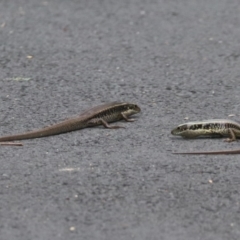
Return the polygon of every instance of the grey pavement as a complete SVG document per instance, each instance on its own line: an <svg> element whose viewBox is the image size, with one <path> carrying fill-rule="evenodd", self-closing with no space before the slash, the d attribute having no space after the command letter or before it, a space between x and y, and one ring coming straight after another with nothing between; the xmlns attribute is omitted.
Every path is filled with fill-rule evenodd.
<svg viewBox="0 0 240 240"><path fill-rule="evenodd" d="M110 101L127 101L139 104L142 110L133 123L120 122L126 129L111 130L97 127L51 137L23 141L24 147L0 147L0 240L96 239L101 240L211 240L240 239L240 156L175 156L172 151L212 150L240 148L238 142L228 144L219 139L184 140L170 135L170 129L185 121L218 118L239 119L240 99L240 4L238 0L152 0L148 1L126 0L51 0L45 1L1 0L0 8L0 135L13 134L42 127L79 114L87 108Z"/></svg>

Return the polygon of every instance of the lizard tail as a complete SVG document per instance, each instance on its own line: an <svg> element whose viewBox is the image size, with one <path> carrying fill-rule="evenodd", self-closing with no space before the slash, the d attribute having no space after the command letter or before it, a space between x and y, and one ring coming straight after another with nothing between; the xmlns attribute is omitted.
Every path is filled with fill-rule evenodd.
<svg viewBox="0 0 240 240"><path fill-rule="evenodd" d="M49 136L56 135L80 129L86 127L81 125L78 122L73 120L71 123L67 122L68 124L64 121L54 125L37 130L31 131L21 134L12 135L0 137L0 142L10 141L19 140L29 139L45 137Z"/></svg>
<svg viewBox="0 0 240 240"><path fill-rule="evenodd" d="M174 152L171 154L178 154L193 155L210 155L225 154L240 154L240 149L235 149L237 150L231 150L217 151L201 152Z"/></svg>

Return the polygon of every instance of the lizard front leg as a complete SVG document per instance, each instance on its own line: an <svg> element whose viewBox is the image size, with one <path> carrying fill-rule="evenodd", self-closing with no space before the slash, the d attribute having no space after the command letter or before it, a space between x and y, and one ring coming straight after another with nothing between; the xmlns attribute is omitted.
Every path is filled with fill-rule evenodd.
<svg viewBox="0 0 240 240"><path fill-rule="evenodd" d="M136 121L134 120L136 119L131 119L127 117L124 113L121 113L121 115L125 121L130 122Z"/></svg>
<svg viewBox="0 0 240 240"><path fill-rule="evenodd" d="M236 129L229 128L229 132L230 138L225 139L224 141L226 142L230 142L237 141L237 140L236 136L239 135L240 135L240 131L234 130Z"/></svg>

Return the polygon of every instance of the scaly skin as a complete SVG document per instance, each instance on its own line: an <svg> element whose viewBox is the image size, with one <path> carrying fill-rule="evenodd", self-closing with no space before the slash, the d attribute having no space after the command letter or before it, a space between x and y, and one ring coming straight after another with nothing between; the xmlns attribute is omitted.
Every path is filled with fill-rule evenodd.
<svg viewBox="0 0 240 240"><path fill-rule="evenodd" d="M109 103L94 107L84 112L79 116L61 122L41 129L27 132L26 133L7 136L0 137L0 142L28 139L44 137L60 134L89 127L97 126L102 125L107 128L114 129L123 127L119 126L111 126L107 123L118 121L121 120L130 121L134 121L133 119L129 119L128 117L141 111L141 110L136 104L116 102L112 102L114 103ZM9 143L1 143L1 145L6 145Z"/></svg>
<svg viewBox="0 0 240 240"><path fill-rule="evenodd" d="M194 138L200 136L210 136L214 137L219 136L219 137L226 136L230 137L224 140L228 142L236 141L237 137L240 137L240 124L236 122L231 120L219 119L214 119L212 120L198 121L194 122L190 122L183 124L180 125L172 130L171 132L173 135L177 135L181 136L185 138ZM235 149L237 150L221 150L217 151L189 152L177 152L172 154L204 154L208 155L213 154L238 154L240 153L240 149Z"/></svg>

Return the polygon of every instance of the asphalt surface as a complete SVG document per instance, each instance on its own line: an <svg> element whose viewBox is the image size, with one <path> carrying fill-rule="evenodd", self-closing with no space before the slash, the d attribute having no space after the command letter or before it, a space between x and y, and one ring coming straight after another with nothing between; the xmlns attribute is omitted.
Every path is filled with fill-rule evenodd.
<svg viewBox="0 0 240 240"><path fill-rule="evenodd" d="M239 155L227 156L172 156L171 151L186 150L211 150L240 148L238 142L228 144L219 139L184 140L170 135L170 129L188 120L223 118L239 119L240 91L240 5L238 0L184 0L180 1L168 0L137 1L117 0L71 0L29 1L2 0L0 4L0 135L17 133L42 127L79 114L89 107L112 101L127 101L139 104L143 110L134 123L121 122L127 129L107 130L102 127L92 128L52 137L23 141L24 147L1 147L0 154L0 240L92 239L105 240L145 239L154 240L211 240L240 239L240 159Z"/></svg>

